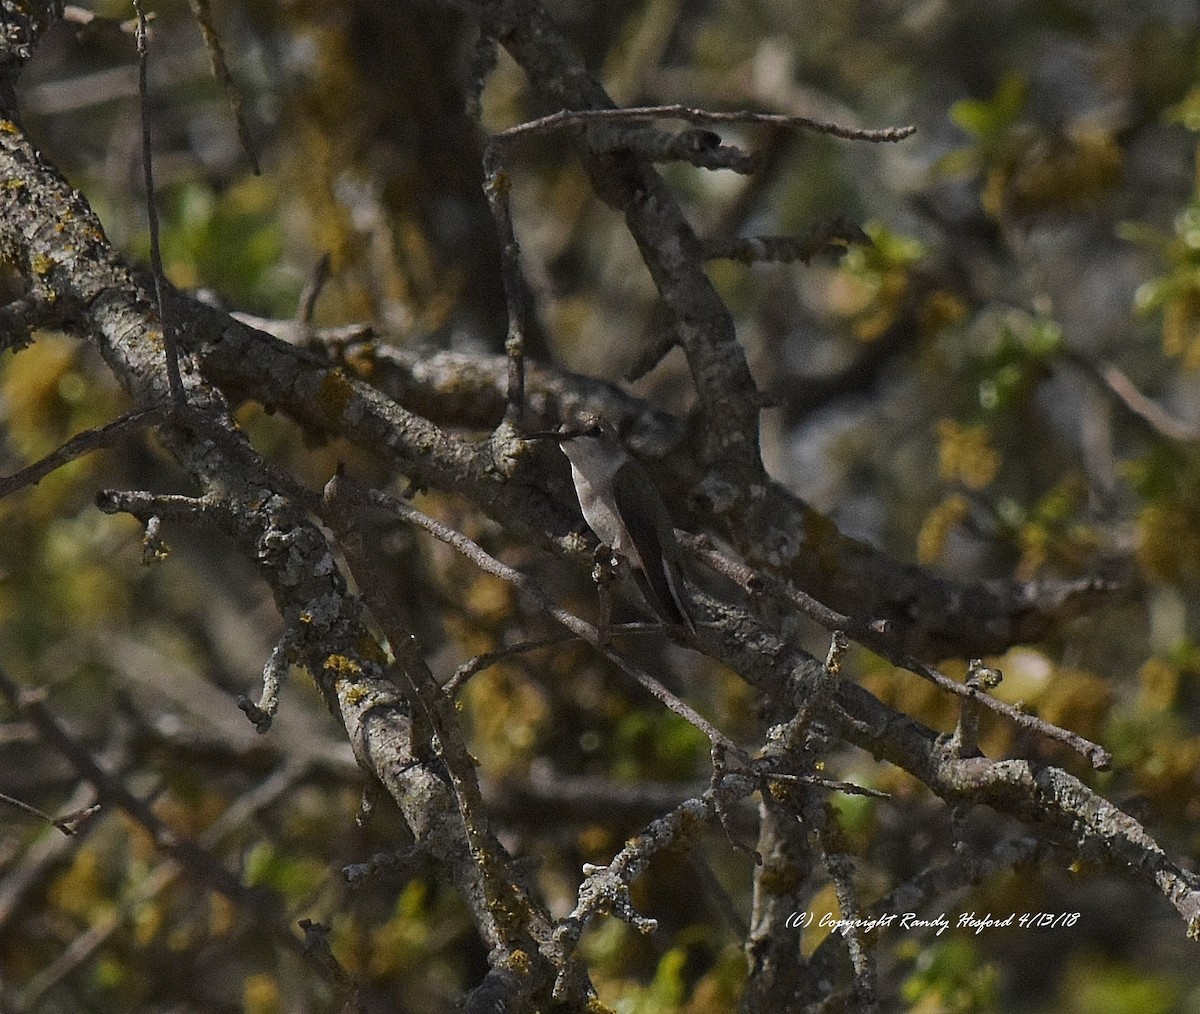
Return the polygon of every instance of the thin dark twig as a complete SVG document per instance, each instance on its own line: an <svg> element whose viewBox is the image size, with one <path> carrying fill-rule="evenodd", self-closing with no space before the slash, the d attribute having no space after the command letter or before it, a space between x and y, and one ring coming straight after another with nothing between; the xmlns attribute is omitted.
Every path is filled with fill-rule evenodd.
<svg viewBox="0 0 1200 1014"><path fill-rule="evenodd" d="M54 824L55 822L53 817L41 810L33 806L5 793L0 792L0 802L6 803L16 808L24 811L50 824Z"/></svg>
<svg viewBox="0 0 1200 1014"><path fill-rule="evenodd" d="M860 226L845 219L835 219L822 224L799 236L765 236L735 237L705 240L704 255L707 259L727 259L749 264L756 262L789 262L798 260L806 264L819 254L839 255L845 253L851 245L870 245L871 241Z"/></svg>
<svg viewBox="0 0 1200 1014"><path fill-rule="evenodd" d="M150 119L148 99L148 56L147 23L140 0L133 0L137 19L137 49L139 61L139 88L141 119L143 164L150 243L151 263L155 285L155 294L166 358L169 393L175 405L182 405L185 400L179 364L179 353L174 333L167 315L164 294L164 273L161 255L152 161Z"/></svg>
<svg viewBox="0 0 1200 1014"><path fill-rule="evenodd" d="M649 162L660 163L679 161L710 170L727 169L745 175L757 171L758 158L732 145L722 144L720 136L713 131L701 128L689 128L676 134L651 127L606 121L594 124L588 138L588 143L593 152L602 152L626 150Z"/></svg>
<svg viewBox="0 0 1200 1014"><path fill-rule="evenodd" d="M480 672L516 655L551 647L577 640L577 636L569 631L536 640L522 642L475 656L460 665L442 687L443 692L452 698L457 696L469 680Z"/></svg>
<svg viewBox="0 0 1200 1014"><path fill-rule="evenodd" d="M497 576L521 590L554 619L586 642L630 676L664 705L704 733L714 745L720 745L748 766L750 761L735 743L649 673L637 668L602 642L597 629L555 603L548 593L526 575L494 558L466 536L422 513L400 499L374 489L363 487L342 476L335 476L326 487L325 498L329 501L345 498L367 502L418 526L465 556L483 571Z"/></svg>
<svg viewBox="0 0 1200 1014"><path fill-rule="evenodd" d="M209 0L189 0L192 12L201 30L213 73L224 90L234 118L240 144L255 175L261 175L261 166L252 139L244 111L244 104L240 93L233 81L226 61L220 39L213 24Z"/></svg>
<svg viewBox="0 0 1200 1014"><path fill-rule="evenodd" d="M1062 355L1077 367L1106 393L1112 397L1125 409L1155 433L1168 439L1184 443L1200 443L1200 428L1177 419L1169 414L1163 407L1142 392L1126 374L1112 363L1094 364L1081 355L1067 352Z"/></svg>
<svg viewBox="0 0 1200 1014"><path fill-rule="evenodd" d="M457 697L469 680L479 673L513 656L580 640L580 636L568 630L557 634L534 640L521 642L475 656L460 665L442 687L444 693L451 697ZM610 640L619 635L646 635L661 636L663 625L659 622L630 622L607 626L606 630Z"/></svg>
<svg viewBox="0 0 1200 1014"><path fill-rule="evenodd" d="M967 700L982 704L1019 726L1065 744L1087 759L1096 770L1105 770L1111 765L1112 756L1105 748L1071 731L1052 724L993 697L984 688L957 682L926 663L897 651L882 637L877 634L869 633L855 639L893 664L925 679L942 689Z"/></svg>
<svg viewBox="0 0 1200 1014"><path fill-rule="evenodd" d="M578 901L574 910L559 922L557 934L562 944L574 948L589 922L601 913L614 915L644 933L651 932L657 927L657 921L643 917L634 909L629 887L644 871L654 855L668 849L686 847L709 824L717 820L729 804L749 795L756 787L755 781L739 775L730 775L713 784L699 795L683 801L666 813L653 819L640 833L626 840L623 848L605 866L583 865L585 878L578 891Z"/></svg>
<svg viewBox="0 0 1200 1014"><path fill-rule="evenodd" d="M136 430L161 420L165 414L163 408L152 408L133 412L101 426L79 433L45 457L10 476L0 477L0 499L22 488L35 484L51 472L84 454L110 446L118 437L130 430Z"/></svg>
<svg viewBox="0 0 1200 1014"><path fill-rule="evenodd" d="M760 124L783 128L811 130L844 139L877 142L895 142L911 136L917 129L913 126L892 127L880 129L856 128L794 115L736 111L725 112L697 109L678 104L660 106L578 110L564 110L510 127L496 135L497 139L508 140L522 136L585 125L589 122L611 120L630 120L677 119L699 124Z"/></svg>
<svg viewBox="0 0 1200 1014"><path fill-rule="evenodd" d="M1200 441L1200 429L1174 419L1158 404L1138 390L1126 374L1113 364L1105 364L1099 368L1099 373L1111 391L1135 414L1142 418L1158 432L1175 440L1192 443Z"/></svg>
<svg viewBox="0 0 1200 1014"><path fill-rule="evenodd" d="M527 308L525 282L520 269L520 253L514 230L509 199L510 183L501 163L500 146L489 142L484 157L485 180L484 189L500 243L502 279L508 316L508 332L505 345L508 361L506 422L519 427L523 417L525 392L524 355L524 331Z"/></svg>
<svg viewBox="0 0 1200 1014"><path fill-rule="evenodd" d="M0 801L22 810L50 824L67 836L71 836L77 833L100 809L99 804L93 804L89 806L74 810L60 817L56 818L29 804L7 794L0 792Z"/></svg>
<svg viewBox="0 0 1200 1014"><path fill-rule="evenodd" d="M863 796L870 798L887 799L891 797L887 792L843 781L827 779L812 775L805 775L783 772L773 772L768 770L763 772L763 777L768 781L779 781L825 789L849 795Z"/></svg>
<svg viewBox="0 0 1200 1014"><path fill-rule="evenodd" d="M692 850L688 855L688 864L697 877L716 910L727 923L739 941L746 940L750 932L749 926L736 907L729 894L721 884L708 863L698 851Z"/></svg>
<svg viewBox="0 0 1200 1014"><path fill-rule="evenodd" d="M1096 770L1105 770L1111 763L1111 754L1101 746L1075 733L1047 722L987 694L983 688L959 683L931 666L896 649L888 637L886 622L857 619L841 614L787 583L757 571L716 551L703 539L688 533L677 532L681 542L717 571L733 579L744 587L767 587L793 605L802 613L828 629L845 631L855 640L898 667L910 671L947 692L985 706L1018 726L1063 743L1087 759Z"/></svg>
<svg viewBox="0 0 1200 1014"><path fill-rule="evenodd" d="M324 287L330 276L332 259L330 252L326 251L319 259L300 294L296 322L306 327L311 326L317 301Z"/></svg>
<svg viewBox="0 0 1200 1014"><path fill-rule="evenodd" d="M76 772L93 786L100 801L116 806L147 831L156 847L188 869L196 881L259 914L275 932L275 937L295 951L299 951L299 940L276 919L276 900L267 892L246 886L238 878L195 842L177 834L155 812L151 805L131 792L119 778L104 770L91 754L75 739L36 695L25 692L0 668L0 693L34 726L45 743L66 758Z"/></svg>
<svg viewBox="0 0 1200 1014"><path fill-rule="evenodd" d="M474 759L467 750L452 700L442 693L415 637L400 618L400 609L389 579L362 537L359 520L369 504L364 498L336 494L340 484L336 478L329 483L322 519L335 533L349 569L394 655L396 671L406 685L414 719L423 718L426 728L420 732L433 738L456 804L467 854L452 862L470 862L470 892L482 906L479 929L494 952L491 961L504 967L503 952L521 950L529 963L530 947L545 955L552 944L551 925L539 905L516 880L507 854L490 830L487 811L482 798Z"/></svg>

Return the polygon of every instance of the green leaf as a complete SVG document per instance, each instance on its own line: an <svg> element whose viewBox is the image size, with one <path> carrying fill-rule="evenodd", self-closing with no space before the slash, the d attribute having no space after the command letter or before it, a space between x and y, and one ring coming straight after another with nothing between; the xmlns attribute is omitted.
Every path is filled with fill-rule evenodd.
<svg viewBox="0 0 1200 1014"><path fill-rule="evenodd" d="M1006 76L990 99L984 100L967 99L954 103L950 110L950 118L966 132L982 141L989 142L997 140L1007 133L1018 121L1025 107L1029 89L1028 82L1023 76L1014 73Z"/></svg>
<svg viewBox="0 0 1200 1014"><path fill-rule="evenodd" d="M1164 120L1168 123L1180 124L1190 131L1200 133L1200 87L1195 87L1177 104L1164 111Z"/></svg>

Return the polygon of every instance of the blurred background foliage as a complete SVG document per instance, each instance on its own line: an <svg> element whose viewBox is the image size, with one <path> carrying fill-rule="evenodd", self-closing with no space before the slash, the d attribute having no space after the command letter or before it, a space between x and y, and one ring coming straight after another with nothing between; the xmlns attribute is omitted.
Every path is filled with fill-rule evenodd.
<svg viewBox="0 0 1200 1014"><path fill-rule="evenodd" d="M1090 781L1149 825L1170 855L1200 859L1200 168L1200 9L1185 0L943 0L819 3L808 0L559 0L551 12L617 101L767 110L919 130L903 144L879 147L740 127L726 136L762 156L753 177L663 168L701 235L796 233L841 215L863 224L871 243L809 265L711 264L760 384L778 403L763 414L770 470L854 537L962 579L1121 573L1129 591L1101 615L988 662L1006 673L999 694L1110 746L1118 764ZM148 440L76 462L0 505L0 660L179 833L199 837L231 870L274 892L288 918L324 922L339 960L406 1010L449 1010L486 967L465 912L427 870L350 890L338 871L406 839L386 805L356 824L362 778L308 681L294 680L272 734L257 738L233 702L255 685L280 629L266 591L231 547L209 533L169 529L170 556L144 568L140 530L91 506L97 487L189 492L187 481ZM264 169L253 177L186 3L156 4L150 95L165 265L172 281L252 314L289 320L318 259L331 256L314 323L378 322L387 342L481 352L501 350L506 325L496 246L481 188L481 130L467 108L475 29L435 4L232 0L212 6ZM12 1010L328 1011L340 1002L316 972L262 934L252 915L183 877L130 821L110 813L73 840L9 809L0 833L0 985ZM917 1011L1179 1011L1200 1009L1200 973L1177 916L1162 900L1059 856L943 903L945 912L1082 912L1072 929L896 935L879 959L897 1002ZM577 643L509 658L471 680L461 711L510 849L543 860L537 876L557 913L571 909L581 862L605 862L654 810L597 802L594 814L529 804L517 791L546 771L624 786L703 780L709 756L695 731L649 705ZM658 328L653 288L618 217L598 202L563 138L551 136L518 145L509 166L525 271L539 303L532 354L565 367L620 381ZM714 836L698 869L686 855L656 859L633 899L663 927L651 938L608 920L583 941L602 997L623 1011L727 1011L737 1002L750 877L743 853ZM138 260L147 258L133 39L117 27L129 4L92 3L101 21L56 29L20 81L25 126L98 211L112 240ZM376 536L436 671L445 676L469 656L552 631L506 588L404 528L383 526ZM1 464L7 474L125 406L95 353L49 333L0 361ZM839 799L836 805L868 902L952 853L951 818L909 776L856 754L830 756L830 773L887 791L888 800ZM73 772L9 711L0 727L0 790L53 813L79 805ZM312 443L286 421L247 404L239 416L256 443L316 487L341 463L381 484L398 479L350 446ZM577 610L594 608L587 580L517 544L459 500L427 490L417 504L540 578ZM649 643L644 656L734 737L756 729L755 701L736 678ZM945 696L861 652L856 673L880 698L946 731L957 713ZM480 96L481 123L493 130L547 112L503 53ZM631 389L674 411L690 405L683 359L676 352ZM1053 746L985 722L984 749L1028 755L1085 772ZM991 814L970 814L957 833L986 842L1014 829ZM715 877L742 914L720 913L697 881ZM837 908L827 888L812 907Z"/></svg>

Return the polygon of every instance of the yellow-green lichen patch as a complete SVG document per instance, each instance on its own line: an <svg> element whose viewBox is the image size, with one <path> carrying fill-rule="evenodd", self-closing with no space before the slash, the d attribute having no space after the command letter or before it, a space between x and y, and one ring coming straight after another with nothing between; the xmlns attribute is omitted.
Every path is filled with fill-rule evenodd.
<svg viewBox="0 0 1200 1014"><path fill-rule="evenodd" d="M339 421L353 396L353 387L343 370L335 368L327 371L321 383L318 395L318 405L322 415L326 420Z"/></svg>
<svg viewBox="0 0 1200 1014"><path fill-rule="evenodd" d="M361 676L363 667L355 660L340 654L331 654L325 660L323 664L326 671L334 672L341 676Z"/></svg>

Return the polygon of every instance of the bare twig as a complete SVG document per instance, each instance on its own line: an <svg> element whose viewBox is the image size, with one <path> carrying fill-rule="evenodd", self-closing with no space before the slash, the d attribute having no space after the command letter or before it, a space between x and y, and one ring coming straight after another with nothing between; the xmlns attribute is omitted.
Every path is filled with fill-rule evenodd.
<svg viewBox="0 0 1200 1014"><path fill-rule="evenodd" d="M658 163L682 161L707 170L727 169L744 175L753 173L758 167L758 158L732 145L723 144L719 135L706 129L687 129L677 134L665 132L656 128L609 121L591 125L588 140L589 147L595 152L614 151L630 151L649 162Z"/></svg>
<svg viewBox="0 0 1200 1014"><path fill-rule="evenodd" d="M925 679L947 692L969 701L981 704L1019 726L1065 744L1087 759L1099 771L1111 765L1112 755L1104 748L1071 731L1061 728L988 695L982 686L963 685L920 660L904 654L892 646L887 622L852 618L829 608L793 586L736 561L713 549L707 540L687 533L677 532L681 542L698 555L705 563L749 589L767 590L793 605L802 613L828 629L845 631L856 640L893 664Z"/></svg>
<svg viewBox="0 0 1200 1014"><path fill-rule="evenodd" d="M56 469L85 454L111 446L117 438L130 431L137 430L165 419L165 410L156 407L132 412L104 425L79 433L47 456L10 476L0 477L0 498L7 496L20 489L35 484Z"/></svg>
<svg viewBox="0 0 1200 1014"><path fill-rule="evenodd" d="M948 748L956 758L975 755L978 751L978 739L980 715L979 698L971 699L962 699L959 718L954 732L948 744ZM971 659L965 686L979 690L986 696L986 692L999 685L1002 680L1002 673L998 670L984 666L981 659Z"/></svg>
<svg viewBox="0 0 1200 1014"><path fill-rule="evenodd" d="M0 883L0 937L11 936L16 918L42 884L58 869L64 856L76 843L72 838L61 835L40 835L22 854L20 862L9 864ZM85 782L79 782L62 805L71 813L98 813L95 790ZM90 820L85 820L71 826L71 836L90 833L97 825ZM117 751L107 751L106 761Z"/></svg>
<svg viewBox="0 0 1200 1014"><path fill-rule="evenodd" d="M1013 839L1007 839L980 852L971 851L946 863L925 870L903 883L863 911L861 918L867 921L916 911L929 902L952 894L1020 864L1035 862L1040 853L1049 851L1046 845L1032 835ZM833 978L839 957L839 934L830 933L810 957L810 982Z"/></svg>
<svg viewBox="0 0 1200 1014"><path fill-rule="evenodd" d="M777 772L762 768L762 776L768 781L786 782L800 785L817 787L846 794L878 799L888 799L889 793L843 781L827 779L812 775L802 775L785 772Z"/></svg>
<svg viewBox="0 0 1200 1014"><path fill-rule="evenodd" d="M875 142L896 142L911 136L917 129L913 126L892 127L880 129L856 128L794 115L740 111L724 112L698 109L679 104L657 106L604 109L564 110L510 127L496 136L505 140L567 128L586 126L595 121L676 119L697 124L759 124L783 128L809 130L845 139Z"/></svg>
<svg viewBox="0 0 1200 1014"><path fill-rule="evenodd" d="M25 692L0 668L0 692L38 731L44 742L65 757L79 775L93 786L101 803L107 802L117 807L148 832L156 847L188 869L198 881L251 911L258 911L261 917L275 932L276 938L298 953L301 943L270 912L276 907L268 894L260 890L248 888L197 843L180 837L159 817L148 803L132 794L121 781L104 770L84 747L67 730L36 695Z"/></svg>
<svg viewBox="0 0 1200 1014"><path fill-rule="evenodd" d="M273 650L264 668L263 679L263 690L259 701L255 703L245 696L240 697L237 702L239 708L244 712L260 734L265 734L270 728L279 705L279 690L296 650L295 639L290 630L285 632Z"/></svg>
<svg viewBox="0 0 1200 1014"><path fill-rule="evenodd" d="M847 921L845 938L854 974L853 998L852 1009L869 1014L878 1010L878 1002L875 963L866 945L861 924L861 907L853 881L853 859L844 853L833 849L828 829L822 829L818 834L824 856L825 865L832 879L842 918Z"/></svg>
<svg viewBox="0 0 1200 1014"><path fill-rule="evenodd" d="M130 912L159 895L180 877L182 871L195 872L173 858L159 863L125 893L118 904L92 920L85 931L72 940L69 946L25 984L18 995L17 1011L41 1009L40 999L73 971L91 959L105 942L128 920ZM302 772L303 764L285 762L267 779L237 799L199 836L198 845L207 849L215 846L233 831L243 829L255 813L269 805L292 786Z"/></svg>
<svg viewBox="0 0 1200 1014"><path fill-rule="evenodd" d="M476 656L461 664L443 685L443 692L452 698L456 698L470 679L477 674L513 656L563 644L577 639L577 635L568 631L553 636L522 642Z"/></svg>
<svg viewBox="0 0 1200 1014"><path fill-rule="evenodd" d="M481 22L479 26L479 35L472 52L467 78L467 86L466 109L469 116L477 121L481 118L482 108L482 96L487 79L496 65L499 51L497 38L489 29L486 23Z"/></svg>
<svg viewBox="0 0 1200 1014"><path fill-rule="evenodd" d="M423 514L402 500L379 491L358 486L340 475L331 480L326 489L326 500L349 499L372 504L420 527L464 555L484 571L501 578L526 594L555 620L585 641L629 675L662 703L705 734L714 745L720 745L748 764L744 754L729 738L663 685L657 678L633 665L602 642L600 635L596 628L558 606L542 588L528 577L491 556L469 538Z"/></svg>
<svg viewBox="0 0 1200 1014"><path fill-rule="evenodd" d="M5 793L0 792L0 802L5 803L30 814L53 826L68 836L75 834L80 827L92 816L99 811L99 804L94 804L82 810L77 810L58 818L53 817L37 808Z"/></svg>
<svg viewBox="0 0 1200 1014"><path fill-rule="evenodd" d="M387 640L407 688L414 716L423 718L450 782L461 821L461 834L473 876L473 888L484 905L487 920L480 927L492 949L490 960L492 971L508 966L510 955L524 955L519 984L527 990L533 980L530 956L538 954L545 964L540 973L544 974L551 963L562 967L548 916L515 876L509 856L491 832L476 773L475 762L468 752L452 701L437 684L413 634L402 623L390 584L381 577L374 554L369 553L360 535L359 518L369 501L353 495L335 476L326 489L324 518L336 533L349 567Z"/></svg>
<svg viewBox="0 0 1200 1014"><path fill-rule="evenodd" d="M1160 405L1142 392L1120 368L1111 363L1096 365L1077 354L1067 354L1067 358L1073 363L1129 412L1156 433L1168 439L1184 443L1200 443L1200 427L1179 420L1171 415Z"/></svg>
<svg viewBox="0 0 1200 1014"><path fill-rule="evenodd" d="M725 259L748 263L761 261L776 262L789 262L798 260L806 264L818 254L842 254L852 245L868 245L871 241L859 225L842 219L836 219L814 228L801 236L763 236L705 240L704 255L707 259Z"/></svg>
<svg viewBox="0 0 1200 1014"><path fill-rule="evenodd" d="M54 300L38 294L31 293L13 300L0 306L0 351L21 349L31 342L34 329L52 323L61 312L61 308L56 306Z"/></svg>
<svg viewBox="0 0 1200 1014"><path fill-rule="evenodd" d="M652 857L665 849L690 844L703 829L719 819L720 812L729 805L753 792L756 786L753 780L731 774L700 795L686 800L649 824L637 835L630 839L606 866L584 865L585 878L579 889L577 904L574 910L560 921L556 934L570 954L589 923L600 914L613 914L645 933L655 932L657 921L641 916L634 908L630 894L630 886L647 867Z"/></svg>
<svg viewBox="0 0 1200 1014"><path fill-rule="evenodd" d="M143 165L150 244L151 263L155 286L156 304L165 352L169 393L174 405L184 405L185 399L179 363L179 353L172 323L168 318L164 296L165 280L160 248L158 215L156 206L148 93L148 35L147 22L140 0L133 0L137 18L137 49L139 60L139 85Z"/></svg>
<svg viewBox="0 0 1200 1014"><path fill-rule="evenodd" d="M1101 858L1115 870L1133 874L1154 886L1184 918L1190 935L1200 935L1200 877L1171 861L1143 825L1062 769L1021 759L994 760L984 757L956 758L935 733L911 719L884 708L871 694L854 684L843 684L839 690L838 709L830 709L829 722L841 737L907 769L951 805L987 805L1038 825L1051 840L1065 841L1076 854Z"/></svg>
<svg viewBox="0 0 1200 1014"><path fill-rule="evenodd" d="M508 317L508 330L505 347L508 360L506 422L519 429L523 419L525 392L524 349L528 291L520 266L520 253L514 230L509 199L510 181L502 165L499 145L489 141L484 158L485 183L484 188L501 247L501 267Z"/></svg>
<svg viewBox="0 0 1200 1014"><path fill-rule="evenodd" d="M295 322L305 328L311 327L317 301L330 275L332 259L330 254L327 250L319 259L306 282L298 300L298 310Z"/></svg>
<svg viewBox="0 0 1200 1014"><path fill-rule="evenodd" d="M201 31L214 75L224 90L234 117L239 141L254 174L261 175L261 168L245 115L242 97L233 81L227 65L219 36L212 21L210 0L189 0L192 11Z"/></svg>
<svg viewBox="0 0 1200 1014"><path fill-rule="evenodd" d="M360 993L361 986L356 977L350 974L336 958L330 945L328 927L306 918L299 920L298 925L305 937L305 955L311 964L315 965L331 980L349 994L343 1009L347 1011L362 1010Z"/></svg>

